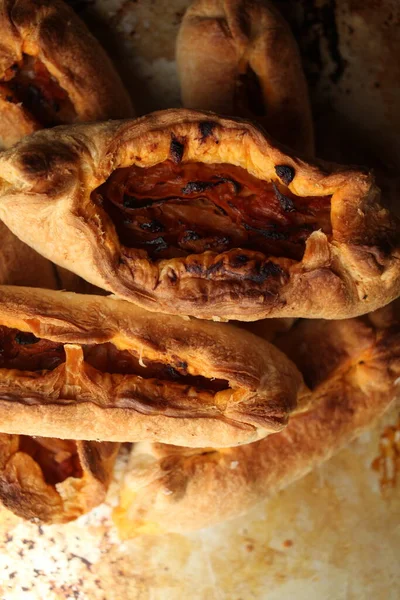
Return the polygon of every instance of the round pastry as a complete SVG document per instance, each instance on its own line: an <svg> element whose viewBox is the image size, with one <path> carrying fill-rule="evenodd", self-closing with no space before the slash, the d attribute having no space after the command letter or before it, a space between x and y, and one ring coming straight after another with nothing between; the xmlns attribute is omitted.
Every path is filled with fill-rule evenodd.
<svg viewBox="0 0 400 600"><path fill-rule="evenodd" d="M44 523L64 523L77 518L103 501L112 476L114 463L120 444L89 442L83 442L16 435L0 434L0 500L4 506L19 516L28 519L34 519Z"/></svg>
<svg viewBox="0 0 400 600"><path fill-rule="evenodd" d="M0 27L1 35L0 58L0 148L7 148L25 136L39 129L59 124L127 117L132 115L132 107L130 99L104 50L82 22L68 6L59 0L0 0Z"/></svg>
<svg viewBox="0 0 400 600"><path fill-rule="evenodd" d="M345 318L369 312L395 299L400 294L399 223L383 204L371 173L323 162L306 162L289 154L254 126L237 119L224 119L211 114L180 109L159 112L136 120L79 125L37 132L0 156L0 217L19 238L51 260L80 275L88 281L152 311L218 319L256 320L267 317Z"/></svg>
<svg viewBox="0 0 400 600"><path fill-rule="evenodd" d="M217 449L210 448L194 449L158 444L142 443L134 445L127 474L121 492L120 503L114 515L121 537L129 537L143 531L158 533L168 531L182 532L203 528L243 514L254 505L304 475L331 456L372 424L389 406L396 394L400 373L400 328L398 319L400 306L398 302L367 317L340 321L306 320L298 322L290 331L280 335L276 342L290 357L300 370L311 391L310 403L305 410L292 418L285 430L260 441L235 448Z"/></svg>
<svg viewBox="0 0 400 600"><path fill-rule="evenodd" d="M196 0L187 10L182 21L177 39L176 54L183 104L187 108L213 111L219 114L246 117L261 124L278 140L299 151L313 153L313 127L307 87L297 46L289 27L270 1L264 0Z"/></svg>
<svg viewBox="0 0 400 600"><path fill-rule="evenodd" d="M260 341L252 334L229 325L190 320L150 313L129 303L108 297L62 293L48 290L3 286L0 290L0 404L2 432L51 437L122 442L150 440L193 446L231 446L253 441L280 430L286 425L290 414L296 410L297 397L300 392L302 403L307 400L307 391L297 370L287 357L268 342Z"/></svg>

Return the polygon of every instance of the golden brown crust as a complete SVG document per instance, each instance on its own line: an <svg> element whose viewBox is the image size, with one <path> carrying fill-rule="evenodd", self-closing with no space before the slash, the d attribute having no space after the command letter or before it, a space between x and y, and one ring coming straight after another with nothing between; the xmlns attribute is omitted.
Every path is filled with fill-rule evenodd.
<svg viewBox="0 0 400 600"><path fill-rule="evenodd" d="M170 531L180 532L202 528L243 514L253 505L299 478L327 459L374 422L388 407L394 397L400 371L400 333L397 304L397 316L393 325L393 314L379 320L382 328L377 327L375 317L369 320L361 318L341 321L302 321L293 330L280 336L280 346L285 348L302 372L305 379L314 383L309 410L292 418L286 430L258 442L237 448L218 450L209 449L197 450L158 444L138 444L134 448L126 481L122 489L120 506L115 510L115 519L121 535L129 537L144 528L157 532Z"/></svg>
<svg viewBox="0 0 400 600"><path fill-rule="evenodd" d="M1 35L0 58L0 80L6 87L10 69L22 62L24 56L36 57L66 93L73 106L75 113L70 122L89 121L132 116L132 107L130 99L108 57L100 45L70 8L59 0L0 0L0 25ZM11 95L0 91L0 111L2 116L0 124L0 147L9 147L21 138L42 126L25 106L12 101L6 101Z"/></svg>
<svg viewBox="0 0 400 600"><path fill-rule="evenodd" d="M222 325L153 314L123 301L110 298L5 286L0 289L0 325L31 333L40 338L64 344L66 359L53 370L28 372L7 368L0 369L0 405L3 432L50 437L115 441L153 440L190 446L209 445L230 446L255 440L285 427L290 413L296 408L296 398L303 384L300 375L290 361L270 343L260 342L251 334L228 325ZM88 346L109 343L117 351L128 351L138 358L143 369L138 377L134 371L120 371L108 363L102 368L92 365L84 352ZM146 376L144 369L160 363L173 371L172 381L164 374ZM182 373L192 377L206 377L208 382L180 379ZM213 380L226 382L219 391L213 391Z"/></svg>
<svg viewBox="0 0 400 600"><path fill-rule="evenodd" d="M197 0L186 11L179 32L176 49L177 61L183 104L186 108L210 110L220 114L246 117L261 123L272 136L296 150L311 154L313 150L313 127L306 83L297 46L289 27L274 6L265 0Z"/></svg>
<svg viewBox="0 0 400 600"><path fill-rule="evenodd" d="M0 434L0 500L4 506L19 516L28 519L34 519L44 523L64 523L77 518L99 504L104 500L112 475L114 462L120 445L111 443L81 442L73 443L76 447L76 471L57 483L48 483L46 479L46 464L42 468L39 460L29 454L29 446L32 442L25 443L24 436ZM58 440L42 440L47 445L54 448L60 445L59 460L65 460L71 453L62 449L63 443Z"/></svg>
<svg viewBox="0 0 400 600"><path fill-rule="evenodd" d="M153 311L189 315L205 318L252 320L268 317L344 318L368 312L390 302L400 294L398 223L380 202L380 193L370 173L326 163L309 163L289 155L250 123L189 110L170 110L149 115L138 120L76 126L38 132L0 156L0 216L12 231L32 247L58 264L79 274L88 281ZM234 249L219 254L209 251L202 254L170 259L150 260L144 250L128 249L121 245L112 220L102 208L94 204L91 194L116 169L134 164L144 167L167 160L171 161L234 164L248 170L250 174L262 180L282 183L275 168L286 165L293 176L287 188L298 197L330 197L332 235L315 230L308 236L302 261L262 255L262 260L247 260L246 265L233 263ZM272 266L274 274L267 271Z"/></svg>

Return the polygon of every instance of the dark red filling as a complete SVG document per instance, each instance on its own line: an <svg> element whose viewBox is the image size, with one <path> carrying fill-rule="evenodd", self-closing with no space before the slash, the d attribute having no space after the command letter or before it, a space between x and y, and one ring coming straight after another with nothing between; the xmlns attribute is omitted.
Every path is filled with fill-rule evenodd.
<svg viewBox="0 0 400 600"><path fill-rule="evenodd" d="M85 361L98 370L105 373L132 375L138 375L146 379L156 379L164 381L172 381L184 385L189 385L201 390L208 390L214 392L230 387L225 380L210 379L200 376L192 376L187 373L188 365L184 362L177 360L175 364L171 365L143 360L126 350L120 351L111 343L93 345L84 345L83 348ZM32 333L27 333L5 327L0 327L0 368L17 369L23 371L30 371L53 370L66 360L64 346L63 344L35 337Z"/></svg>
<svg viewBox="0 0 400 600"><path fill-rule="evenodd" d="M39 59L24 54L22 61L8 69L4 78L0 83L0 93L3 98L12 103L21 103L24 107L39 124L44 127L50 127L61 124L75 121L76 113L72 103L66 91L61 88L59 84Z"/></svg>
<svg viewBox="0 0 400 600"><path fill-rule="evenodd" d="M70 477L78 478L82 477L82 469L77 451L76 442L71 440L61 440L49 438L34 438L26 436L20 436L20 442L19 449L33 458L37 464L41 467L45 481L50 485L54 485L63 481Z"/></svg>
<svg viewBox="0 0 400 600"><path fill-rule="evenodd" d="M135 166L116 170L104 184L92 193L93 200L108 212L116 227L121 242L125 247L145 249L152 259L170 258L202 253L208 250L218 253L235 248L247 249L261 252L268 256L278 256L301 260L306 240L314 230L322 229L327 234L331 233L330 210L330 197L296 197L285 186L260 180L239 167L227 164L208 164L198 163L176 164L168 160L152 167L142 168Z"/></svg>

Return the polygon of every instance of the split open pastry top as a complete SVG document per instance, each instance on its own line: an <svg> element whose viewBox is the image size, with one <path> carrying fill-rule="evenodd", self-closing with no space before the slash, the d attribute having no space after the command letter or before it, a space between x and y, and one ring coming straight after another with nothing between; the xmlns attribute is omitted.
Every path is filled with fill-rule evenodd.
<svg viewBox="0 0 400 600"><path fill-rule="evenodd" d="M122 300L28 288L5 286L0 288L0 407L2 432L63 438L115 441L153 440L190 446L209 445L229 446L250 442L282 429L287 423L290 413L296 409L298 392L307 394L299 372L283 353L267 342L259 342L253 334L228 325L189 320L163 315L154 315Z"/></svg>
<svg viewBox="0 0 400 600"><path fill-rule="evenodd" d="M57 128L37 133L0 155L0 217L17 236L48 258L84 277L90 282L150 310L205 318L251 320L267 317L303 317L342 318L365 313L391 301L400 294L399 224L381 202L380 193L370 173L326 163L309 163L288 154L250 123L182 109L159 112L133 121L112 122Z"/></svg>
<svg viewBox="0 0 400 600"><path fill-rule="evenodd" d="M58 124L126 117L132 115L132 105L120 79L103 49L70 7L58 0L0 0L0 26L1 36L0 59L0 148L9 147L26 135L44 127L50 127Z"/></svg>
<svg viewBox="0 0 400 600"><path fill-rule="evenodd" d="M370 428L396 397L396 383L400 375L400 349L399 302L366 317L338 321L310 320L299 321L291 330L280 335L276 341L298 367L311 390L308 406L300 413L293 417L283 431L257 442L234 448L219 449L215 448L194 449L161 444L141 443L134 445L121 493L120 501L114 516L121 537L131 537L143 532L158 533L168 531L183 532L207 527L227 519L238 517L257 503L301 477L330 457L364 430Z"/></svg>

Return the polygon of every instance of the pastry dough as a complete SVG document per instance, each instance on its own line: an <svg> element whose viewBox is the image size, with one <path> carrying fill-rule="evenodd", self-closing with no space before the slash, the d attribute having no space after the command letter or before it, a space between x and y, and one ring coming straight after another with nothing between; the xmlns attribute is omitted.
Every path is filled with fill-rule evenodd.
<svg viewBox="0 0 400 600"><path fill-rule="evenodd" d="M131 101L111 63L101 46L71 9L59 0L0 0L0 26L1 36L0 59L0 148L9 147L23 137L44 126L131 116L132 112Z"/></svg>
<svg viewBox="0 0 400 600"><path fill-rule="evenodd" d="M400 350L399 303L364 318L339 321L299 321L292 330L281 335L277 341L279 347L285 350L301 371L312 392L309 408L291 419L285 430L255 443L228 449L193 449L157 444L142 443L134 446L127 474L121 490L120 503L114 514L121 537L131 537L141 531L163 532L168 531L182 532L202 528L243 514L255 504L301 477L327 459L373 423L388 407L394 398L400 372Z"/></svg>
<svg viewBox="0 0 400 600"><path fill-rule="evenodd" d="M313 127L307 87L297 46L289 27L274 6L266 0L197 0L187 9L181 24L177 41L176 53L183 105L187 108L213 111L219 114L245 117L260 123L278 140L299 151L313 153Z"/></svg>
<svg viewBox="0 0 400 600"><path fill-rule="evenodd" d="M4 350L0 356L0 408L2 430L7 433L105 441L158 441L193 446L217 445L223 447L254 441L282 429L295 409L298 393L305 402L307 391L297 370L284 354L267 342L259 342L253 334L228 325L189 320L150 313L124 301L104 297L5 286L0 289L0 341Z"/></svg>
<svg viewBox="0 0 400 600"><path fill-rule="evenodd" d="M77 518L103 501L112 476L114 463L120 444L107 443L64 441L58 439L36 438L18 435L0 434L0 500L4 506L19 516L28 519L34 519L44 523L64 523Z"/></svg>
<svg viewBox="0 0 400 600"><path fill-rule="evenodd" d="M77 273L90 282L150 310L206 318L250 320L273 317L343 318L369 312L395 299L400 294L399 224L382 203L371 173L321 162L308 163L290 155L250 123L182 109L159 112L137 120L72 126L37 132L0 156L0 216L17 236L49 259Z"/></svg>

